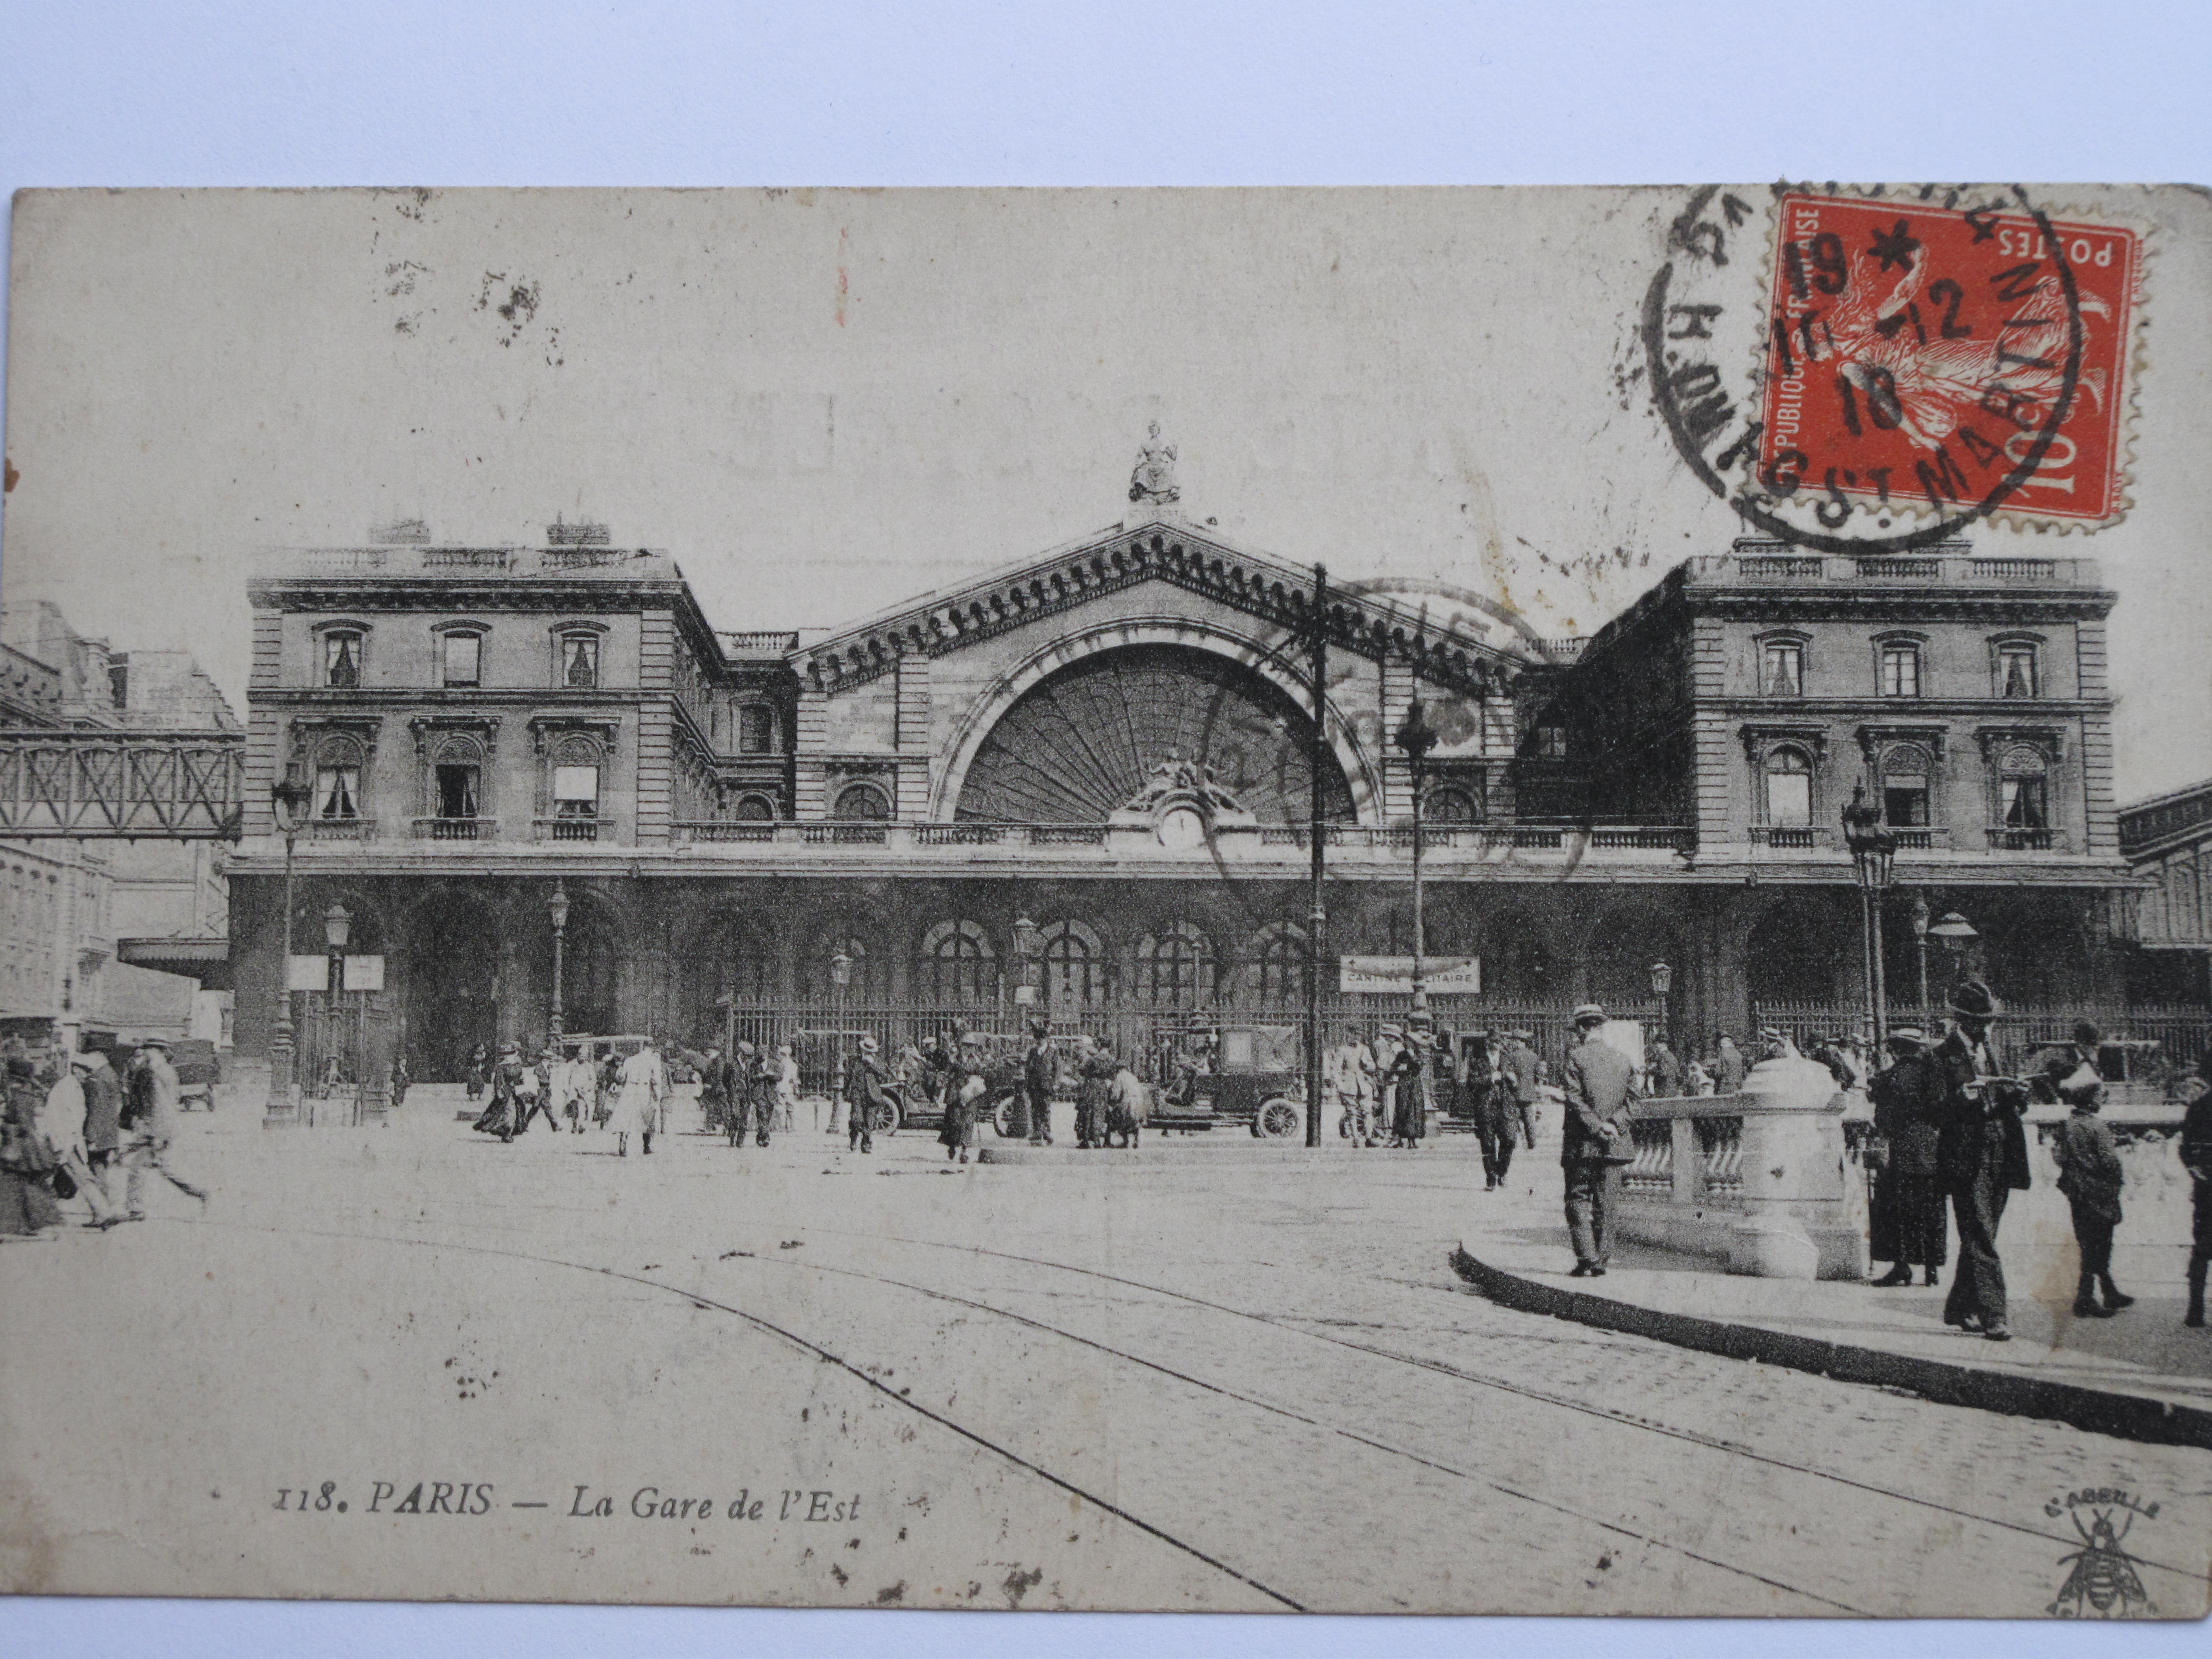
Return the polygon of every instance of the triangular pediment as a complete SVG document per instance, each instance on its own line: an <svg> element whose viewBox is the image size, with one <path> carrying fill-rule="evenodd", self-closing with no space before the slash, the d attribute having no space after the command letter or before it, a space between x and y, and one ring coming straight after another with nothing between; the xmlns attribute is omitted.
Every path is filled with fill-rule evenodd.
<svg viewBox="0 0 2212 1659"><path fill-rule="evenodd" d="M1315 572L1232 544L1213 530L1164 514L1128 521L942 592L929 593L792 653L787 659L802 677L823 690L845 690L890 672L902 655L938 656L963 649L1126 590L1158 583L1197 594L1258 620L1283 638L1306 639L1314 633ZM1331 649L1411 665L1424 679L1475 695L1486 695L1543 657L1510 613L1484 600L1466 603L1495 615L1499 624L1480 635L1465 622L1439 626L1419 603L1408 604L1363 583L1358 590L1330 586L1326 617Z"/></svg>

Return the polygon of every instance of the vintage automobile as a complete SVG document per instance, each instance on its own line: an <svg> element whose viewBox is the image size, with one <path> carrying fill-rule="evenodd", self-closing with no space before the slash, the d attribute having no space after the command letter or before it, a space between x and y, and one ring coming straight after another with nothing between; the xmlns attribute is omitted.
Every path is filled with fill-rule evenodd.
<svg viewBox="0 0 2212 1659"><path fill-rule="evenodd" d="M1256 1138L1288 1140L1303 1133L1305 1103L1301 1035L1297 1025L1193 1022L1163 1032L1157 1042L1154 1066L1158 1085L1147 1127L1162 1132L1199 1133L1221 1127L1243 1127Z"/></svg>

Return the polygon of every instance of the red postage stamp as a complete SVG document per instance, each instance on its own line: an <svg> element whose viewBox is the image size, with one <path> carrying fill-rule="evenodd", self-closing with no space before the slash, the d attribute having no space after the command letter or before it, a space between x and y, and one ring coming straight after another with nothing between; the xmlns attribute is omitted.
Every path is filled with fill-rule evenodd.
<svg viewBox="0 0 2212 1659"><path fill-rule="evenodd" d="M1759 477L1774 493L1821 496L1821 522L1838 526L1853 511L1994 514L2032 523L2109 524L2124 514L2130 343L2137 303L2142 239L2134 230L1993 207L1942 207L1903 198L1846 198L1791 192L1782 196L1769 294Z"/></svg>

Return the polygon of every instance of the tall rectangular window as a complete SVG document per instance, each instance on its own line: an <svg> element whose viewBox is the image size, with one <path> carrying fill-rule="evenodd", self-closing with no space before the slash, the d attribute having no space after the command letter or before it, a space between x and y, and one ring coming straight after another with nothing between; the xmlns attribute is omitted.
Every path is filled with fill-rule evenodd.
<svg viewBox="0 0 2212 1659"><path fill-rule="evenodd" d="M473 764L441 763L436 767L437 817L452 819L473 818L478 817L479 789L479 769Z"/></svg>
<svg viewBox="0 0 2212 1659"><path fill-rule="evenodd" d="M557 817L595 817L599 801L599 770L596 766L561 766L554 769L553 793Z"/></svg>
<svg viewBox="0 0 2212 1659"><path fill-rule="evenodd" d="M1761 695L1771 697L1796 697L1802 695L1802 673L1803 646L1797 641L1771 641L1762 648Z"/></svg>
<svg viewBox="0 0 2212 1659"><path fill-rule="evenodd" d="M317 769L314 816L325 820L349 820L358 817L359 769L356 765L325 765Z"/></svg>
<svg viewBox="0 0 2212 1659"><path fill-rule="evenodd" d="M354 632L333 631L324 635L324 683L326 687L336 689L356 689L359 686L362 636Z"/></svg>
<svg viewBox="0 0 2212 1659"><path fill-rule="evenodd" d="M599 641L594 636L585 633L565 635L562 641L562 685L573 689L595 689L599 684Z"/></svg>
<svg viewBox="0 0 2212 1659"><path fill-rule="evenodd" d="M2033 644L2017 643L2001 646L1998 652L2000 696L2005 698L2033 699L2039 696L2036 649Z"/></svg>
<svg viewBox="0 0 2212 1659"><path fill-rule="evenodd" d="M765 704L743 705L738 711L738 751L745 755L774 753L775 732L773 710Z"/></svg>
<svg viewBox="0 0 2212 1659"><path fill-rule="evenodd" d="M2041 829L2048 827L2045 779L2039 776L2005 776L2002 781L2002 806L2003 824L2012 829Z"/></svg>
<svg viewBox="0 0 2212 1659"><path fill-rule="evenodd" d="M1926 778L1913 776L1893 776L1886 780L1883 793L1885 822L1891 828L1923 828L1929 825L1929 791Z"/></svg>
<svg viewBox="0 0 2212 1659"><path fill-rule="evenodd" d="M1917 645L1902 643L1882 646L1881 652L1881 695L1889 697L1917 697L1920 694L1920 653Z"/></svg>
<svg viewBox="0 0 2212 1659"><path fill-rule="evenodd" d="M475 687L480 684L481 635L475 633L456 630L442 635L442 684L447 687Z"/></svg>

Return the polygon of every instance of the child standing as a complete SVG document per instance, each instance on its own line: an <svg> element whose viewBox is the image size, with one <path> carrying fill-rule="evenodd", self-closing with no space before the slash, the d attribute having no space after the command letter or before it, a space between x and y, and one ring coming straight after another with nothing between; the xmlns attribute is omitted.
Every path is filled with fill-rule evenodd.
<svg viewBox="0 0 2212 1659"><path fill-rule="evenodd" d="M2121 1194L2125 1175L2109 1127L2101 1121L2102 1084L2092 1068L2063 1054L2046 1061L2046 1070L2062 1102L2071 1109L2069 1117L2057 1126L2052 1151L2061 1170L2057 1186L2069 1200L2080 1255L2080 1274L2073 1312L2078 1317L2109 1317L2135 1300L2118 1291L2111 1272L2113 1233L2122 1217ZM2105 1296L2100 1306L2095 1294L2100 1285Z"/></svg>

